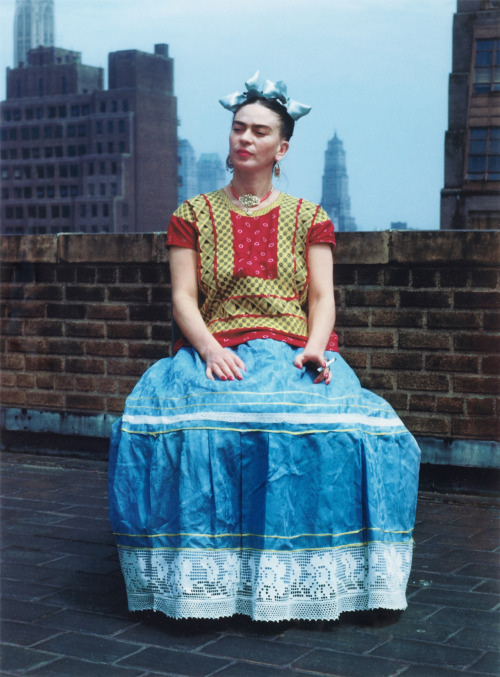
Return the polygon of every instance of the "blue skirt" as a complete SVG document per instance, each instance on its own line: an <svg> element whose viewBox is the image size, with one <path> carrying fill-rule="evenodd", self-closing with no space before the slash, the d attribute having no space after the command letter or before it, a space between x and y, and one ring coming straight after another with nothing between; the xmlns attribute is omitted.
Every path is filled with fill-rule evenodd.
<svg viewBox="0 0 500 677"><path fill-rule="evenodd" d="M292 366L297 349L282 342L262 338L234 348L248 367L242 381L211 381L205 377L205 365L193 348L182 348L174 357L160 360L144 374L126 402L124 414L114 426L111 439L109 477L110 514L131 610L154 609L176 618L196 617L213 618L243 613L257 620L336 619L341 612L377 608L404 609L411 563L420 451L415 441L387 402L361 387L358 378L338 353L332 368L332 384L312 384L317 372Z"/></svg>

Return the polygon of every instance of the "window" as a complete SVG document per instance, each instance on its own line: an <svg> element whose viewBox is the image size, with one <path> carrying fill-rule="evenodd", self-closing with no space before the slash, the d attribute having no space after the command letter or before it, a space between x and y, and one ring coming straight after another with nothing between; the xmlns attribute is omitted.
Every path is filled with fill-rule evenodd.
<svg viewBox="0 0 500 677"><path fill-rule="evenodd" d="M22 127L21 132L21 138L24 140L29 140L30 136L30 128L28 127Z"/></svg>
<svg viewBox="0 0 500 677"><path fill-rule="evenodd" d="M54 165L47 165L46 168L46 174L47 178L54 178L55 174L55 170Z"/></svg>
<svg viewBox="0 0 500 677"><path fill-rule="evenodd" d="M78 145L77 153L78 151L78 156L82 156L86 154L87 150L87 148L85 144L80 144L81 145Z"/></svg>
<svg viewBox="0 0 500 677"><path fill-rule="evenodd" d="M10 157L10 159L17 159L17 150L15 147L14 149L10 149L9 155Z"/></svg>
<svg viewBox="0 0 500 677"><path fill-rule="evenodd" d="M101 142L98 142L97 145L97 152L98 154L102 154L103 152L103 147Z"/></svg>
<svg viewBox="0 0 500 677"><path fill-rule="evenodd" d="M120 141L119 144L119 152L121 153L125 153L125 143L122 141Z"/></svg>
<svg viewBox="0 0 500 677"><path fill-rule="evenodd" d="M70 176L73 177L78 177L78 165L73 164L71 165L70 166Z"/></svg>
<svg viewBox="0 0 500 677"><path fill-rule="evenodd" d="M71 108L71 115L72 117L76 117L80 115L80 106L78 105L72 105Z"/></svg>
<svg viewBox="0 0 500 677"><path fill-rule="evenodd" d="M15 187L13 193L14 193L13 197L15 198L13 199L19 199L19 201L22 197L22 192L21 188Z"/></svg>
<svg viewBox="0 0 500 677"><path fill-rule="evenodd" d="M60 196L64 198L67 197L68 197L68 186L60 186Z"/></svg>
<svg viewBox="0 0 500 677"><path fill-rule="evenodd" d="M118 110L118 105L117 101L112 101L111 104L111 108L112 112L117 112Z"/></svg>
<svg viewBox="0 0 500 677"><path fill-rule="evenodd" d="M56 125L54 128L54 137L57 138L63 138L63 129L62 125Z"/></svg>
<svg viewBox="0 0 500 677"><path fill-rule="evenodd" d="M129 110L129 104L128 100L123 100L122 105L122 109L125 113L126 112Z"/></svg>
<svg viewBox="0 0 500 677"><path fill-rule="evenodd" d="M38 165L36 168L36 178L39 179L44 179L45 177L45 167L41 165Z"/></svg>
<svg viewBox="0 0 500 677"><path fill-rule="evenodd" d="M39 198L44 198L45 196L45 188L42 186L40 186L36 188L36 197Z"/></svg>
<svg viewBox="0 0 500 677"><path fill-rule="evenodd" d="M28 217L31 218L36 218L36 207L32 205L28 207Z"/></svg>
<svg viewBox="0 0 500 677"><path fill-rule="evenodd" d="M78 186L74 185L70 186L70 193L71 197L75 197L78 196Z"/></svg>
<svg viewBox="0 0 500 677"><path fill-rule="evenodd" d="M31 128L31 138L34 140L38 140L40 137L40 130L38 126L35 126Z"/></svg>
<svg viewBox="0 0 500 677"><path fill-rule="evenodd" d="M42 107L38 107L35 111L35 115L36 119L42 119L44 116L44 112Z"/></svg>
<svg viewBox="0 0 500 677"><path fill-rule="evenodd" d="M29 159L31 156L31 149L29 148L23 148L22 151L22 158L25 159Z"/></svg>
<svg viewBox="0 0 500 677"><path fill-rule="evenodd" d="M105 175L106 173L106 163L104 162L100 162L99 165L99 172L101 175Z"/></svg>
<svg viewBox="0 0 500 677"><path fill-rule="evenodd" d="M106 194L106 185L105 183L101 183L99 189L99 193L101 196L105 196Z"/></svg>
<svg viewBox="0 0 500 677"><path fill-rule="evenodd" d="M467 179L473 181L500 181L500 127L495 128L471 128L469 136L469 150L467 170Z"/></svg>
<svg viewBox="0 0 500 677"><path fill-rule="evenodd" d="M31 199L32 195L32 188L30 187L24 187L24 198L27 199Z"/></svg>
<svg viewBox="0 0 500 677"><path fill-rule="evenodd" d="M39 159L40 157L40 148L36 147L38 148L32 148L32 158L35 159Z"/></svg>
<svg viewBox="0 0 500 677"><path fill-rule="evenodd" d="M9 177L9 172L7 168L2 168L1 171L1 178L4 179L8 179Z"/></svg>
<svg viewBox="0 0 500 677"><path fill-rule="evenodd" d="M105 101L101 101L100 104L100 112L106 112L106 103Z"/></svg>
<svg viewBox="0 0 500 677"><path fill-rule="evenodd" d="M85 104L83 105L82 106L82 115L85 116L90 115L90 106L89 104Z"/></svg>
<svg viewBox="0 0 500 677"><path fill-rule="evenodd" d="M44 152L44 156L45 158L49 158L53 157L53 148L51 147L45 147Z"/></svg>
<svg viewBox="0 0 500 677"><path fill-rule="evenodd" d="M76 125L72 124L69 124L67 128L67 136L70 137L75 137L76 135Z"/></svg>
<svg viewBox="0 0 500 677"><path fill-rule="evenodd" d="M123 120L119 120L118 126L119 128L119 133L121 134L125 133L125 121Z"/></svg>
<svg viewBox="0 0 500 677"><path fill-rule="evenodd" d="M59 205L53 205L51 208L51 214L52 218L59 218L60 213L60 209Z"/></svg>
<svg viewBox="0 0 500 677"><path fill-rule="evenodd" d="M88 165L88 175L90 176L94 175L94 164L93 162L89 162Z"/></svg>
<svg viewBox="0 0 500 677"><path fill-rule="evenodd" d="M49 106L48 111L48 117L51 118L55 118L57 114L57 111L55 106Z"/></svg>
<svg viewBox="0 0 500 677"><path fill-rule="evenodd" d="M103 217L109 217L109 206L108 204L104 204L103 203L102 208Z"/></svg>
<svg viewBox="0 0 500 677"><path fill-rule="evenodd" d="M114 154L114 143L112 142L108 142L108 153L112 154L113 152Z"/></svg>
<svg viewBox="0 0 500 677"><path fill-rule="evenodd" d="M80 217L85 218L86 216L86 204L80 204Z"/></svg>
<svg viewBox="0 0 500 677"><path fill-rule="evenodd" d="M68 166L66 165L61 164L60 166L59 164L59 176L63 178L68 176Z"/></svg>
<svg viewBox="0 0 500 677"><path fill-rule="evenodd" d="M63 157L63 150L62 146L56 146L55 149L55 153L56 157Z"/></svg>
<svg viewBox="0 0 500 677"><path fill-rule="evenodd" d="M44 138L47 139L51 139L53 136L53 127L50 125L48 125L44 127Z"/></svg>
<svg viewBox="0 0 500 677"><path fill-rule="evenodd" d="M92 204L91 207L91 214L93 218L96 218L98 214L97 213L97 204Z"/></svg>
<svg viewBox="0 0 500 677"><path fill-rule="evenodd" d="M84 124L79 124L78 127L78 136L81 137L85 137L87 133L86 125Z"/></svg>
<svg viewBox="0 0 500 677"><path fill-rule="evenodd" d="M7 160L8 158L8 153L6 149L2 149L0 153L0 156L2 160ZM23 154L23 158L25 157Z"/></svg>
<svg viewBox="0 0 500 677"><path fill-rule="evenodd" d="M58 117L62 118L66 118L67 116L67 110L66 106L59 106L58 109Z"/></svg>
<svg viewBox="0 0 500 677"><path fill-rule="evenodd" d="M102 134L103 132L103 125L102 121L97 121L96 124L96 134Z"/></svg>
<svg viewBox="0 0 500 677"><path fill-rule="evenodd" d="M70 218L70 206L68 205L63 205L62 208L62 217L65 218Z"/></svg>
<svg viewBox="0 0 500 677"><path fill-rule="evenodd" d="M476 46L474 70L474 81L473 92L476 94L489 93L495 91L500 91L500 39L477 39Z"/></svg>
<svg viewBox="0 0 500 677"><path fill-rule="evenodd" d="M16 219L20 219L24 218L24 211L22 206L16 206L15 209L15 215Z"/></svg>
<svg viewBox="0 0 500 677"><path fill-rule="evenodd" d="M44 205L42 205L38 207L38 218L45 219L47 214L46 206Z"/></svg>
<svg viewBox="0 0 500 677"><path fill-rule="evenodd" d="M1 191L1 195L2 199L9 199L9 189L7 188L2 188Z"/></svg>
<svg viewBox="0 0 500 677"><path fill-rule="evenodd" d="M34 118L34 112L33 108L27 108L25 112L25 119L28 120L33 120Z"/></svg>
<svg viewBox="0 0 500 677"><path fill-rule="evenodd" d="M76 157L76 146L72 145L71 145L67 147L67 153L69 157Z"/></svg>
<svg viewBox="0 0 500 677"><path fill-rule="evenodd" d="M107 123L107 132L111 134L113 133L114 129L113 121L111 120L110 119Z"/></svg>
<svg viewBox="0 0 500 677"><path fill-rule="evenodd" d="M9 130L9 139L12 140L17 140L17 129L15 128L13 128Z"/></svg>
<svg viewBox="0 0 500 677"><path fill-rule="evenodd" d="M54 186L47 186L47 198L54 198L55 196L55 190Z"/></svg>

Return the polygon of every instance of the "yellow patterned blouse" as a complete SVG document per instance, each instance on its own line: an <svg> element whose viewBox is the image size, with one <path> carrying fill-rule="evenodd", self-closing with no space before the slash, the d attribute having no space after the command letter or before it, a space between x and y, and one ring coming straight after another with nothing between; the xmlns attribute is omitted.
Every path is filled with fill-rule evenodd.
<svg viewBox="0 0 500 677"><path fill-rule="evenodd" d="M167 245L191 248L198 252L198 280L200 295L200 311L209 330L223 346L235 345L256 338L273 338L298 346L304 346L308 337L307 300L309 274L307 260L309 245L320 243L335 244L333 225L322 208L310 202L281 193L273 203L248 215L233 204L222 189L205 195L199 195L183 203L172 216L167 233ZM338 343L336 333L332 334L327 350L337 350Z"/></svg>

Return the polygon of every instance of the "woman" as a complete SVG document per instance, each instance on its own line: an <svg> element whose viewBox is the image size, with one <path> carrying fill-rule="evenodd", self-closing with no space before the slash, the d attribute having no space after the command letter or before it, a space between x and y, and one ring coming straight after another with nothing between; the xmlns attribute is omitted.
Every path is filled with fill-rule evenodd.
<svg viewBox="0 0 500 677"><path fill-rule="evenodd" d="M220 100L233 113L228 164L235 171L231 183L220 191L188 200L174 213L168 231L174 315L183 335L174 357L160 360L143 376L128 399L122 419L114 426L110 455L110 513L131 610L154 609L176 618L248 615L257 620L336 619L341 612L377 608L402 609L406 607L405 591L410 569L419 459L419 447L388 404L363 388L337 351L333 287L333 226L320 206L280 193L271 183L288 149L294 121L310 110L287 97L285 85L267 81L261 90L256 76L246 83L247 91Z"/></svg>

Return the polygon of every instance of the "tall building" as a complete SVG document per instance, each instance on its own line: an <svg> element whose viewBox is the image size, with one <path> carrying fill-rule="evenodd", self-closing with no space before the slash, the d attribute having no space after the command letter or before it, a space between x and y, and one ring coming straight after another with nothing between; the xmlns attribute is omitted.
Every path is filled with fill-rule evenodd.
<svg viewBox="0 0 500 677"><path fill-rule="evenodd" d="M49 47L54 45L54 36L55 32L54 23L54 0L16 0L14 24L14 67L20 66L28 63L28 50L42 46Z"/></svg>
<svg viewBox="0 0 500 677"><path fill-rule="evenodd" d="M113 52L108 56L109 88L103 89L103 69L81 64L81 53L53 47L40 47L29 51L27 65L7 70L7 99L0 104L1 124L1 194L2 198L0 232L18 234L70 232L139 232L164 230L177 204L177 124L176 101L173 91L173 60L168 57L168 45L156 44L154 54L131 50Z"/></svg>
<svg viewBox="0 0 500 677"><path fill-rule="evenodd" d="M226 182L226 177L225 168L221 159L217 153L202 153L197 164L198 186L198 193L207 193L222 188Z"/></svg>
<svg viewBox="0 0 500 677"><path fill-rule="evenodd" d="M197 165L195 152L188 140L183 139L179 139L178 144L178 203L180 204L189 198L192 197L198 193L198 188Z"/></svg>
<svg viewBox="0 0 500 677"><path fill-rule="evenodd" d="M348 178L346 166L346 155L342 142L335 133L334 137L329 141L325 156L325 163L322 184L322 195L321 204L335 225L336 231L355 231L357 227L354 219L350 214L350 200L348 188Z"/></svg>
<svg viewBox="0 0 500 677"><path fill-rule="evenodd" d="M457 0L457 8L453 22L453 46L452 69L449 80L449 100L448 129L445 136L445 172L444 187L441 193L441 229L473 229L500 228L500 0Z"/></svg>

